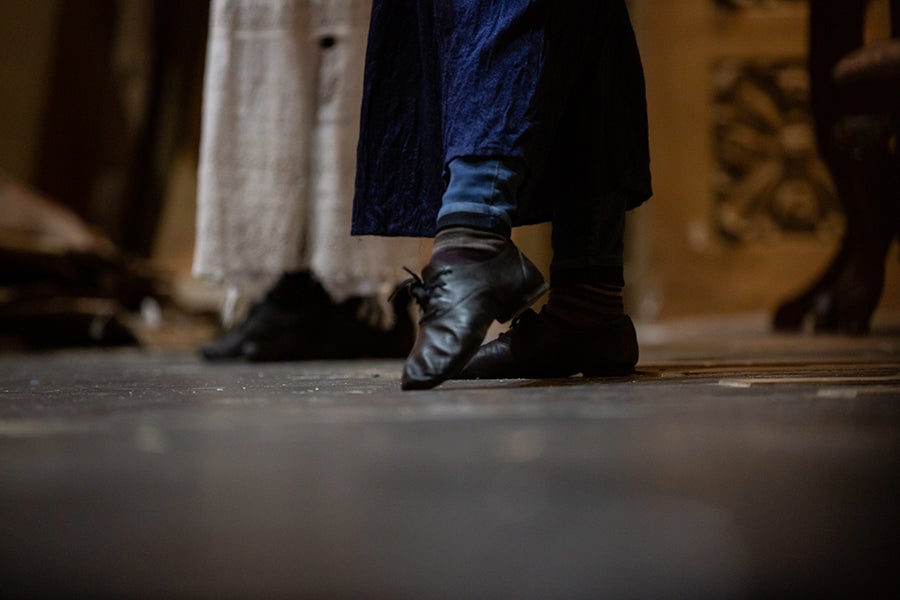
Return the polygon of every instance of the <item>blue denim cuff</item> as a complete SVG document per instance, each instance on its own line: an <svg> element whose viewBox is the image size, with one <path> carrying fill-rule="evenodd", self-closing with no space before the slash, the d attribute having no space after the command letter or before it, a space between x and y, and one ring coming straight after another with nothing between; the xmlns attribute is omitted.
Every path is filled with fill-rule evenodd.
<svg viewBox="0 0 900 600"><path fill-rule="evenodd" d="M517 160L492 157L458 157L448 164L449 184L442 198L442 205L437 218L438 229L459 225L469 226L492 231L510 231L516 207L516 197L523 175L523 167Z"/></svg>

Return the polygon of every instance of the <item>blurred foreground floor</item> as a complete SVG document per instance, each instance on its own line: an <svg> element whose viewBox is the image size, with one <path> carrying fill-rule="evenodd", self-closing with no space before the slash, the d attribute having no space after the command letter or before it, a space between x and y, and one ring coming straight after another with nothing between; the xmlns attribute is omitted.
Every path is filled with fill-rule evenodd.
<svg viewBox="0 0 900 600"><path fill-rule="evenodd" d="M641 328L642 356L638 374L626 379L454 382L429 392L400 393L398 361L206 366L189 354L115 350L0 357L0 579L4 592L77 595L352 598L422 598L895 597L900 577L900 334L882 331L866 338L776 336L736 320L704 321Z"/></svg>

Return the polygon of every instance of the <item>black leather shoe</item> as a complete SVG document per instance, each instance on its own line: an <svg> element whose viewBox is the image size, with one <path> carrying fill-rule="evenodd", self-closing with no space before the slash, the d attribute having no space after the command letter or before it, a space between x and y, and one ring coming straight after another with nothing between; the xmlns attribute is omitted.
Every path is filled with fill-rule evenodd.
<svg viewBox="0 0 900 600"><path fill-rule="evenodd" d="M422 308L417 339L403 370L401 386L404 390L431 388L456 375L476 352L493 320L504 322L513 318L539 298L548 287L538 269L509 241L496 256L486 261L466 264L444 264L434 260L424 268L421 279L415 276L410 282L410 292Z"/></svg>
<svg viewBox="0 0 900 600"><path fill-rule="evenodd" d="M322 310L314 311L297 327L271 333L267 336L246 342L242 348L243 357L250 362L264 362L294 360L342 360L362 358L399 358L407 356L413 344L415 332L408 308L410 296L402 295L394 298L395 325L390 329L383 330L359 318L361 298L352 298L339 304L330 304Z"/></svg>
<svg viewBox="0 0 900 600"><path fill-rule="evenodd" d="M459 374L456 379L556 378L567 377L579 373L585 376L621 376L633 373L638 359L638 345L633 323L627 315L612 317L609 322L589 330L575 330L556 320L528 309L515 321L510 331L502 334L497 339L482 346Z"/></svg>
<svg viewBox="0 0 900 600"><path fill-rule="evenodd" d="M398 358L407 356L413 344L415 333L409 310L411 299L408 294L395 293L392 303L395 325L386 331L359 319L359 314L363 298L351 298L339 304L333 302L318 281L308 276L295 277L289 281L284 279L275 286L281 289L281 301L276 301L274 290L251 308L246 318L236 328L202 348L201 355L208 360L242 359L253 362L304 360L370 358ZM285 301L285 289L289 285L291 290L290 302Z"/></svg>
<svg viewBox="0 0 900 600"><path fill-rule="evenodd" d="M250 347L257 351L261 344L269 344L281 338L304 330L308 318L304 313L291 309L281 308L266 300L262 300L252 306L244 320L233 329L200 349L201 356L207 360L243 359Z"/></svg>

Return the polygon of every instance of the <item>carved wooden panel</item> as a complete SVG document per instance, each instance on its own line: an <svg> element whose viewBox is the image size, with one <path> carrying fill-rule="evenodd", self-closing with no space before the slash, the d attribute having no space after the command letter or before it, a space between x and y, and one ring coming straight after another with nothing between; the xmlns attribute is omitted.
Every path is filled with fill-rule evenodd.
<svg viewBox="0 0 900 600"><path fill-rule="evenodd" d="M809 85L805 60L784 58L780 59L720 59L713 62L713 115L715 170L714 174L715 220L719 233L727 239L738 241L764 240L800 232L834 236L840 232L842 221L840 208L827 172L818 156L808 102Z"/></svg>

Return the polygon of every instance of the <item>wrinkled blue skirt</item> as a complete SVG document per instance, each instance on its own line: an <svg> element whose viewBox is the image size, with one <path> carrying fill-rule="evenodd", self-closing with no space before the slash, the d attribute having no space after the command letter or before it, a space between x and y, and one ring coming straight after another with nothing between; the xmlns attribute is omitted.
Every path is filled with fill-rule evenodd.
<svg viewBox="0 0 900 600"><path fill-rule="evenodd" d="M432 236L446 180L446 164L458 156L503 156L521 160L527 170L514 223L521 226L550 220L556 203L572 198L601 200L612 192L624 192L632 209L651 195L644 75L628 13L622 0L374 0L365 71L352 232L357 235Z"/></svg>

